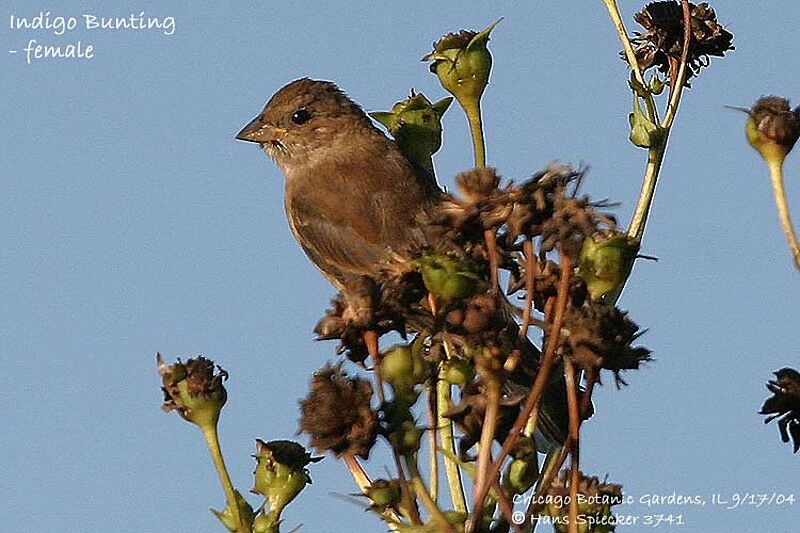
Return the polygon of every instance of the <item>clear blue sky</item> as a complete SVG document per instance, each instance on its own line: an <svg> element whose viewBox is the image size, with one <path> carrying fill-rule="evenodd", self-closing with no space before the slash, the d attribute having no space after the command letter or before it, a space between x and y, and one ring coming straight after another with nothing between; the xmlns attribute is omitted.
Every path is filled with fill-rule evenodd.
<svg viewBox="0 0 800 533"><path fill-rule="evenodd" d="M266 2L206 3L141 1L97 2L3 0L0 11L0 116L0 356L5 377L0 393L2 436L0 509L2 531L222 531L207 510L225 501L197 429L162 411L154 360L157 349L170 358L205 353L230 370L229 399L221 424L223 444L237 486L251 487L253 439L292 438L309 374L333 356L334 344L314 342L311 330L333 292L307 261L287 230L282 207L282 176L257 148L233 139L279 86L302 75L334 80L368 110L386 109L413 87L434 99L445 95L420 59L440 34L465 27L480 28L505 15L491 42L495 65L485 103L489 161L506 177L523 178L553 160L591 165L588 193L621 201L618 215L625 224L638 194L645 153L627 142L627 69L617 56L620 46L600 0L547 2L348 2ZM748 106L764 92L800 99L795 1L766 2L715 2L719 17L735 35L736 51L711 65L686 93L673 135L643 251L661 260L639 263L621 303L648 332L642 339L657 359L642 371L626 375L631 386L618 392L610 383L596 392L597 416L585 425L584 470L622 484L630 495L799 492L800 459L757 414L772 370L800 364L798 282L779 226L764 165L743 139L744 116L723 109L724 104ZM314 482L285 513L288 526L305 523L304 532L383 531L378 520L330 494L354 492L343 466L329 457L311 470ZM626 514L683 513L681 532L786 531L796 528L800 503L791 508L622 508ZM46 31L10 31L8 15L35 16L40 9L56 15L175 16L177 32L73 30L60 37ZM445 144L435 163L445 185L472 161L464 120L455 105L445 118ZM31 37L44 44L93 44L92 60L46 60L27 65L21 51ZM787 164L790 204L800 218L800 159L793 153ZM623 0L621 7L628 22L642 3ZM379 454L369 469L380 477L389 462Z"/></svg>

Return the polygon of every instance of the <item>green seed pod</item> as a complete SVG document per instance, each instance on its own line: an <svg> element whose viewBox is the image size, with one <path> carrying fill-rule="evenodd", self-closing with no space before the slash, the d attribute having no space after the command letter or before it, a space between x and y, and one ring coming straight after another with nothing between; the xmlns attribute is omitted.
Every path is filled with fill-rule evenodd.
<svg viewBox="0 0 800 533"><path fill-rule="evenodd" d="M437 300L446 306L453 302L467 297L477 292L481 287L482 279L475 273L471 271L467 265L450 256L438 254L434 254L420 257L412 263L421 272L426 288Z"/></svg>
<svg viewBox="0 0 800 533"><path fill-rule="evenodd" d="M474 367L466 361L462 360L453 359L445 362L443 366L443 372L442 377L447 383L461 387L464 387L474 379L475 373Z"/></svg>
<svg viewBox="0 0 800 533"><path fill-rule="evenodd" d="M405 100L395 103L391 110L387 112L378 111L369 113L370 116L385 126L394 138L401 150L408 158L433 175L434 171L431 156L440 149L442 140L442 117L452 103L453 97L445 98L435 103L431 103L423 94L415 94L412 89L411 96Z"/></svg>
<svg viewBox="0 0 800 533"><path fill-rule="evenodd" d="M451 33L444 36L434 43L434 51L424 57L422 61L431 61L430 69L438 78L443 87L457 98L464 108L478 103L488 83L492 62L492 58L487 46L491 32L501 19L480 32L463 30L458 33Z"/></svg>
<svg viewBox="0 0 800 533"><path fill-rule="evenodd" d="M386 350L383 354L380 365L382 379L391 385L396 389L401 389L413 387L416 382L414 372L415 369L414 358L411 347L404 345L396 345Z"/></svg>
<svg viewBox="0 0 800 533"><path fill-rule="evenodd" d="M255 482L252 492L264 497L268 505L270 514L279 517L282 511L302 490L311 480L306 467L309 463L321 461L321 457L313 457L301 445L291 441L280 440L267 442L257 439L255 457L257 464L254 474Z"/></svg>
<svg viewBox="0 0 800 533"><path fill-rule="evenodd" d="M579 273L586 283L588 291L594 301L603 302L616 293L624 284L631 265L637 255L639 247L635 240L622 232L604 232L585 239L580 255L579 264Z"/></svg>

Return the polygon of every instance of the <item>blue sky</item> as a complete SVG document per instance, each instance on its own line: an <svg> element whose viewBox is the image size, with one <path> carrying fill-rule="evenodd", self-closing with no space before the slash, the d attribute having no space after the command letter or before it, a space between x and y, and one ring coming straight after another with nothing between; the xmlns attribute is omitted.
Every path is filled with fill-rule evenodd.
<svg viewBox="0 0 800 533"><path fill-rule="evenodd" d="M399 3L242 2L194 7L188 2L29 2L4 0L0 6L0 102L4 125L0 132L0 356L6 377L0 392L0 414L4 422L0 506L7 531L221 531L207 510L225 502L197 430L161 409L154 359L157 350L169 358L206 354L230 371L229 398L221 424L223 445L235 483L244 491L251 486L253 439L292 438L309 374L333 357L334 344L314 342L311 330L333 293L295 245L283 218L281 173L254 146L234 141L234 135L281 85L302 75L334 80L369 111L387 109L412 87L435 100L445 95L420 59L440 34L465 27L478 29L505 15L490 44L496 61L484 103L488 159L505 177L523 179L552 160L591 166L586 192L621 202L616 214L626 224L638 194L645 153L627 142L627 70L616 54L620 48L601 1ZM642 339L657 361L626 377L631 386L619 391L610 383L596 391L597 415L584 426L583 469L620 484L636 499L651 494L797 493L798 458L757 415L772 370L800 365L796 274L779 227L764 165L743 139L744 116L724 109L723 104L748 106L761 94L775 93L799 100L794 1L764 3L716 2L719 18L735 35L736 51L706 69L685 95L671 141L642 253L660 257L638 265L620 303L648 332ZM355 491L342 465L329 458L312 468L313 483L285 513L288 526L305 523L304 531L383 531L380 522L335 495ZM682 532L787 531L800 515L795 507L623 507L624 514L683 513ZM176 17L176 33L74 29L64 34L9 29L9 15L34 17L40 10L63 16L99 15ZM445 143L435 162L444 185L472 162L465 120L455 105L445 117ZM28 65L20 51L32 39L51 45L93 44L93 59L40 60ZM800 218L800 163L793 153L786 166L790 204ZM390 462L377 453L370 472L380 477ZM639 2L619 3L630 26Z"/></svg>

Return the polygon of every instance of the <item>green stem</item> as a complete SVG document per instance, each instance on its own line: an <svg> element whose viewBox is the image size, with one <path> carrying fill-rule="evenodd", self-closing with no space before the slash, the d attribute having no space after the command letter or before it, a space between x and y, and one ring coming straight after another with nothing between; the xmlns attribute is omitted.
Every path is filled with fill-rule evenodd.
<svg viewBox="0 0 800 533"><path fill-rule="evenodd" d="M227 470L221 450L216 424L207 424L200 427L208 447L210 454L226 497L227 507L234 513L236 524L243 524L243 522L239 508L237 494Z"/></svg>
<svg viewBox="0 0 800 533"><path fill-rule="evenodd" d="M633 48L624 25L616 0L603 0L615 28L622 44L628 62L637 81L644 87L649 87L644 78ZM649 118L654 123L658 123L658 114L652 94L648 94L643 97L645 101Z"/></svg>
<svg viewBox="0 0 800 533"><path fill-rule="evenodd" d="M666 147L669 130L667 129L664 134L663 142L659 146L651 148L648 153L648 159L643 181L642 187L638 201L627 232L629 236L635 238L637 242L641 242L654 197L656 186Z"/></svg>
<svg viewBox="0 0 800 533"><path fill-rule="evenodd" d="M770 174L776 205L782 228L793 256L796 268L800 269L800 248L793 227L785 192L783 176L783 160L772 160L767 162Z"/></svg>
<svg viewBox="0 0 800 533"><path fill-rule="evenodd" d="M441 510L433 500L421 477L417 464L415 454L409 454L404 456L407 469L411 479L411 483L417 496L430 515L433 521L439 526L439 530L446 533L454 533L453 526Z"/></svg>
<svg viewBox="0 0 800 533"><path fill-rule="evenodd" d="M620 39L628 62L637 81L644 87L650 86L645 81L633 48L624 25L616 0L603 0L611 19ZM658 123L658 114L652 94L648 94L642 97L645 101L649 118L654 123Z"/></svg>
<svg viewBox="0 0 800 533"><path fill-rule="evenodd" d="M631 67L638 82L645 86L646 85L634 51L623 22L616 0L603 0L614 26L617 31L623 46L626 57L628 62Z"/></svg>
<svg viewBox="0 0 800 533"><path fill-rule="evenodd" d="M669 135L677 113L686 79L688 64L687 60L691 37L691 23L688 2L682 1L684 21L684 39L681 60L677 70L671 69L672 74L678 73L671 78L670 89L670 97L666 113L661 125L664 131L663 141L657 146L650 149L648 155L648 162L643 180L642 190L628 230L628 235L634 238L641 244L654 195L657 181L667 145ZM604 0L607 5L614 0ZM625 40L630 44L626 36Z"/></svg>
<svg viewBox="0 0 800 533"><path fill-rule="evenodd" d="M467 102L460 102L466 114L470 129L473 144L474 158L475 166L480 168L486 166L486 161L484 137L482 127L482 122L480 104L480 99Z"/></svg>
<svg viewBox="0 0 800 533"><path fill-rule="evenodd" d="M454 510L461 512L467 512L466 500L461 473L457 463L453 458L457 454L452 421L442 415L449 406L451 398L451 385L443 379L441 371L437 383L437 426L440 436L440 445L442 449L447 450L451 454L443 454L444 468L448 484L451 500Z"/></svg>

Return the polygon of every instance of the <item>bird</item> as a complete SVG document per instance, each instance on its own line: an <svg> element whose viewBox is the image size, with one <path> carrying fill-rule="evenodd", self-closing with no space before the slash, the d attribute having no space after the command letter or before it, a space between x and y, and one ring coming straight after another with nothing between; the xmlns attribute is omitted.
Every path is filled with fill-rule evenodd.
<svg viewBox="0 0 800 533"><path fill-rule="evenodd" d="M366 113L333 82L301 78L284 86L271 97L262 111L236 135L237 139L259 144L280 169L285 177L284 205L290 229L307 256L329 282L348 299L356 299L364 278L380 279L389 273L407 271L416 253L432 245L431 222L446 200L434 177L420 169L405 156L397 144L376 127ZM566 392L562 380L547 390L542 401L537 446L545 451L564 442L567 432ZM529 352L538 358L541 352L528 342Z"/></svg>

